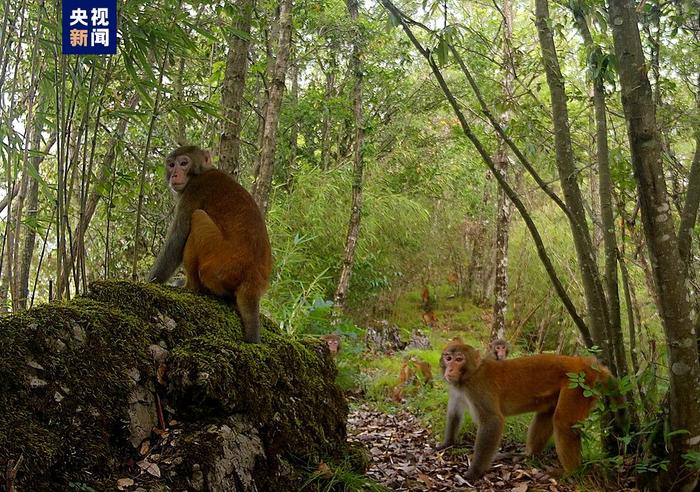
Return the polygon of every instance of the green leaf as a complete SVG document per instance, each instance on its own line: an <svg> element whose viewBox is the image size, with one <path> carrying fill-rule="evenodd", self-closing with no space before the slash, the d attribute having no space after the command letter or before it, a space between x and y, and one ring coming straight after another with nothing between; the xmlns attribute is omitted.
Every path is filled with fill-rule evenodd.
<svg viewBox="0 0 700 492"><path fill-rule="evenodd" d="M447 64L449 56L449 45L444 37L440 37L438 45L436 50L438 58L438 62L441 67L443 67Z"/></svg>

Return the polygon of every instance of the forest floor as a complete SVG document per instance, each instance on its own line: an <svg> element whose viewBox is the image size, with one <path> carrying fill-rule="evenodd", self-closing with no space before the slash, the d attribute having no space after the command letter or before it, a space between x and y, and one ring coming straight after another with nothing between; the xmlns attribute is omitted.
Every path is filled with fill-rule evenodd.
<svg viewBox="0 0 700 492"><path fill-rule="evenodd" d="M349 440L361 443L370 451L371 461L367 476L391 490L400 491L444 492L451 491L496 491L525 492L529 490L556 492L577 491L577 487L560 483L546 468L536 468L527 464L522 458L524 447L519 445L504 444L503 454L512 453L512 457L498 457L483 478L474 484L467 482L463 477L468 468L465 450L461 448L437 452L435 448L436 443L432 431L424 426L414 415L403 410L391 415L374 410L366 404L359 404L349 415L348 424ZM553 452L552 459L556 462Z"/></svg>

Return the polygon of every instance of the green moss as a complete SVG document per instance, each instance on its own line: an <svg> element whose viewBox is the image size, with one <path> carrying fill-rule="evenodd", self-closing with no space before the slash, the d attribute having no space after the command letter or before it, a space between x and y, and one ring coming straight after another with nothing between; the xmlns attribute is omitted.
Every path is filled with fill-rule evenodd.
<svg viewBox="0 0 700 492"><path fill-rule="evenodd" d="M297 340L281 335L275 323L263 319L261 345L244 344L240 320L227 302L212 297L198 296L172 287L126 282L98 282L92 285L88 295L70 302L44 305L20 314L0 318L0 330L5 338L4 356L0 361L0 467L23 454L24 460L16 483L26 490L40 490L64 486L70 482L95 483L121 466L133 451L128 441L128 399L137 382L155 379L155 365L148 351L149 345L159 344L169 349L167 391L161 391L161 397L177 410L178 420L209 418L247 411L259 422L259 431L271 462L278 454L310 457L339 455L345 449L347 405L335 382L336 368L319 339Z"/></svg>

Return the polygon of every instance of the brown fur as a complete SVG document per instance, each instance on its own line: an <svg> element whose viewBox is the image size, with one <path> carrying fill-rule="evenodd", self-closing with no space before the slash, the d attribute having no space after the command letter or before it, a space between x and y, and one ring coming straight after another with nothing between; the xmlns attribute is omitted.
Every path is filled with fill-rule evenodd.
<svg viewBox="0 0 700 492"><path fill-rule="evenodd" d="M187 276L186 287L196 292L209 292L219 296L234 299L245 328L245 341L256 343L260 341L259 316L259 301L268 286L271 272L271 250L264 220L256 204L248 192L226 173L212 168L208 152L192 145L175 150L166 160L166 179L179 196L177 209L164 245L148 277L150 281L164 282L172 275L180 263L184 263Z"/></svg>

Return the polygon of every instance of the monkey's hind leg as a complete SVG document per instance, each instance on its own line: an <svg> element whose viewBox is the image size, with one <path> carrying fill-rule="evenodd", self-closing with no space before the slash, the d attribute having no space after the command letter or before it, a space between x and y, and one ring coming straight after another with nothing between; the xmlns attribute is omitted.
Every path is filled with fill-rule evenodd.
<svg viewBox="0 0 700 492"><path fill-rule="evenodd" d="M560 393L553 419L555 445L558 457L566 473L574 471L581 464L581 439L578 430L573 427L580 421L586 418L596 399L584 397L581 388L563 388Z"/></svg>
<svg viewBox="0 0 700 492"><path fill-rule="evenodd" d="M244 326L244 338L247 343L259 343L260 341L259 301L261 294L249 284L243 284L236 290L236 304L242 321Z"/></svg>
<svg viewBox="0 0 700 492"><path fill-rule="evenodd" d="M553 432L553 411L548 411L535 414L528 431L526 450L526 454L531 455L535 455L541 453L544 449Z"/></svg>
<svg viewBox="0 0 700 492"><path fill-rule="evenodd" d="M188 286L197 292L208 291L219 296L224 296L228 293L224 286L224 278L220 250L227 248L222 232L216 224L204 210L198 209L193 212L190 231L185 251L185 259L184 264L187 274Z"/></svg>

